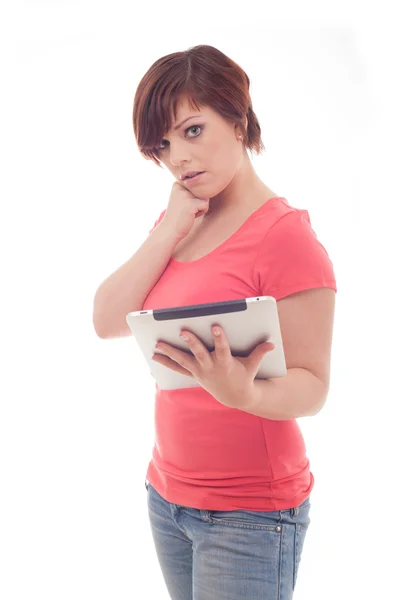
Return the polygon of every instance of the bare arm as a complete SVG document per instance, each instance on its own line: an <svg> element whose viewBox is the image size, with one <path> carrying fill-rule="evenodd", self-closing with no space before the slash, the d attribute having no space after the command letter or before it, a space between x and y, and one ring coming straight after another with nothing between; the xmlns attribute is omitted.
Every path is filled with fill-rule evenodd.
<svg viewBox="0 0 400 600"><path fill-rule="evenodd" d="M93 317L93 322L96 333L101 338L111 338L129 336L131 332L126 322L126 316L128 312L141 310L147 296L164 271L173 252L179 241L171 231L165 228L162 221L148 237L134 255L103 282L97 290L94 298Z"/></svg>
<svg viewBox="0 0 400 600"><path fill-rule="evenodd" d="M288 420L306 416L314 416L321 411L327 399L330 385L330 370L336 291L327 287L318 287L300 291L280 299L277 304L287 369L287 373L285 377L253 381L253 390L249 397L249 407L246 412L272 420Z"/></svg>

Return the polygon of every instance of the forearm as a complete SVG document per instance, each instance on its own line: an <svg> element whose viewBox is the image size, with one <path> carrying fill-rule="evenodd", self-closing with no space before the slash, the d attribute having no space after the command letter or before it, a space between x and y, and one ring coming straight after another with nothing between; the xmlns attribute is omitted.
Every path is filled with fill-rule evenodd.
<svg viewBox="0 0 400 600"><path fill-rule="evenodd" d="M151 233L133 256L116 271L107 278L99 287L95 295L93 309L93 323L97 334L103 338L111 338L131 334L126 321L126 316L128 312L141 310L144 302L149 292L163 273L179 240L175 239L174 235L166 230L160 223L157 228Z"/></svg>
<svg viewBox="0 0 400 600"><path fill-rule="evenodd" d="M320 411L325 402L328 391L322 381L315 376L308 370L300 368L292 368L287 370L287 376L262 380L254 380L253 385L246 398L246 405L240 410L271 420L288 420L308 416L314 416Z"/></svg>

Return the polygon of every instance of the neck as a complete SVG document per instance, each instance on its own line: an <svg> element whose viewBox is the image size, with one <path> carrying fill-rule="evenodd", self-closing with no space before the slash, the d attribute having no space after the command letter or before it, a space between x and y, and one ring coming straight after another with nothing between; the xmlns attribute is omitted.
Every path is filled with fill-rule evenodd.
<svg viewBox="0 0 400 600"><path fill-rule="evenodd" d="M259 201L261 197L267 197L270 191L257 175L250 161L246 152L242 165L226 188L221 192L210 199L209 210L203 219L207 220L220 214L227 214L233 211L240 211L241 207L248 207L251 201L256 205Z"/></svg>

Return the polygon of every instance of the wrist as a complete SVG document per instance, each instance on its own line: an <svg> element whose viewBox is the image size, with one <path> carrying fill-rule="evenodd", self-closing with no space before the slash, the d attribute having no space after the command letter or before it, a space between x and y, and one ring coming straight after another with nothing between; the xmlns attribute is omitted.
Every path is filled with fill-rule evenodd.
<svg viewBox="0 0 400 600"><path fill-rule="evenodd" d="M175 232L170 228L166 225L161 222L157 227L155 231L157 231L159 237L162 242L168 243L175 248L177 244L181 241L182 237L179 237L176 232Z"/></svg>

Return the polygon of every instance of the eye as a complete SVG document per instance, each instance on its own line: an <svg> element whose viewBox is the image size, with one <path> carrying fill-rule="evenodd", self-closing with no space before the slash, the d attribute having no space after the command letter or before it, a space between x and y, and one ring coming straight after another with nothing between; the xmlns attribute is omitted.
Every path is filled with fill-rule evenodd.
<svg viewBox="0 0 400 600"><path fill-rule="evenodd" d="M185 133L193 129L199 129L200 131L197 135L191 136L190 135L191 138L198 137L200 135L204 128L204 126L200 125L195 125L188 127L185 131ZM160 151L165 149L166 148L161 146L155 149L156 151ZM168 140L162 140L161 143L166 142L168 142Z"/></svg>

